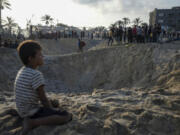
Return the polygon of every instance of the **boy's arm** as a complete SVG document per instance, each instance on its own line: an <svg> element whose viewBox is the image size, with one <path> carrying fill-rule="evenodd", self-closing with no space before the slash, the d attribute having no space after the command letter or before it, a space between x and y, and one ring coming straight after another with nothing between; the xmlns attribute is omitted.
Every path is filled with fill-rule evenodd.
<svg viewBox="0 0 180 135"><path fill-rule="evenodd" d="M37 90L40 100L44 107L51 108L52 108L52 106L45 93L44 89L44 85L42 85L38 87Z"/></svg>

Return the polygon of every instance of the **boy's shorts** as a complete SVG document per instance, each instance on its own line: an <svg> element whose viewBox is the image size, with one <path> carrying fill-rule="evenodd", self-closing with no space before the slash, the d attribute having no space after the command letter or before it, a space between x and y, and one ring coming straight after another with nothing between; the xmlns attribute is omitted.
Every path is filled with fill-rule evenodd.
<svg viewBox="0 0 180 135"><path fill-rule="evenodd" d="M56 110L49 108L42 107L37 111L39 112L37 112L32 116L29 117L32 118L32 119L45 117L55 115L63 116L67 116L69 113L66 111Z"/></svg>

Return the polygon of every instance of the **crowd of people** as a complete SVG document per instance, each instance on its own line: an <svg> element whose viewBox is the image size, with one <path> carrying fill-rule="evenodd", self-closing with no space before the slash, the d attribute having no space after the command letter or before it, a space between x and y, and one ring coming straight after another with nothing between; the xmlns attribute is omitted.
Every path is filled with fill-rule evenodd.
<svg viewBox="0 0 180 135"><path fill-rule="evenodd" d="M162 28L160 24L156 24L155 26L149 26L147 25L141 26L125 27L120 26L118 27L110 28L110 30L105 30L100 32L98 31L87 31L89 30L83 31L85 30L79 31L74 30L70 31L50 31L46 32L40 31L36 31L35 33L31 33L28 39L52 39L57 40L63 38L72 38L81 39L81 40L85 39L94 40L92 39L108 40L108 45L112 45L114 41L115 40L120 43L124 44L125 43L140 43L157 42L161 43L165 37L168 41L179 39L180 39L180 32L171 32L163 28ZM2 41L0 37L1 42L0 46L2 46L12 48L17 48L18 44L26 38L22 35L17 35L16 37L10 38L3 38L3 40Z"/></svg>
<svg viewBox="0 0 180 135"><path fill-rule="evenodd" d="M108 45L112 45L114 39L123 43L142 43L153 42L157 42L161 43L163 39L164 38L168 38L166 39L171 40L180 39L180 33L176 32L169 32L169 31L162 28L160 24L156 24L153 28L153 26L136 26L124 28L123 27L115 28L111 28L109 32L108 41Z"/></svg>
<svg viewBox="0 0 180 135"><path fill-rule="evenodd" d="M65 31L50 31L46 32L48 31L45 32L41 31L37 31L30 35L31 38L34 39L53 39L57 40L63 38L76 38L85 39L83 38L90 39L103 39L107 38L108 35L107 32L104 32L102 36L102 33L99 33L95 31L83 31L85 30L80 31L72 30L71 31L65 30L67 31L63 30Z"/></svg>
<svg viewBox="0 0 180 135"><path fill-rule="evenodd" d="M20 35L14 36L16 35L6 36L1 36L0 34L0 47L15 48L17 48L20 42L24 41L25 39L26 38L22 35Z"/></svg>

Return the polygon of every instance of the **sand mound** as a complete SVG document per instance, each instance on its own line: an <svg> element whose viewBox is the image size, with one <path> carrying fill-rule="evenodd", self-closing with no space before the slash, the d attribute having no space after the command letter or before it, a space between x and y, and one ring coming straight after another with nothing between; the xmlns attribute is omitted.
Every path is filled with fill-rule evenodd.
<svg viewBox="0 0 180 135"><path fill-rule="evenodd" d="M180 62L178 58L179 54L179 50L180 46L176 45L172 46L166 45L135 45L128 47L121 46L106 48L95 50L89 51L86 53L75 55L77 54L62 56L47 56L46 59L45 66L42 67L41 70L47 77L47 81L50 85L47 89L58 91L60 91L66 88L66 92L71 92L83 90L84 91L92 90L93 88L104 89L116 89L126 87L147 87L147 88L156 86L167 87L166 83L175 76L170 72L177 72L180 66ZM164 76L171 76L167 79L160 79ZM174 79L169 85L173 85L175 81ZM175 79L178 79L178 73Z"/></svg>
<svg viewBox="0 0 180 135"><path fill-rule="evenodd" d="M38 40L42 45L43 49L43 53L46 55L62 55L66 54L77 53L78 51L78 41L77 39L73 39L69 38L71 39L62 39L55 41L57 40L45 40L47 39ZM86 45L83 49L84 51L88 51L87 50L98 45L102 42L105 42L101 40L93 40L83 39L83 41L85 41Z"/></svg>
<svg viewBox="0 0 180 135"><path fill-rule="evenodd" d="M73 121L65 125L57 126L51 126L53 127L45 126L39 127L31 131L28 135L37 135L41 134L46 135L107 135L145 135L149 134L160 135L180 135L180 128L179 130L180 123L180 115L179 110L180 104L179 95L180 97L180 92L173 93L166 89L156 89L149 91L141 89L127 90L129 89L121 89L117 90L95 90L90 94L73 94L69 95L61 94L48 94L52 98L58 99L60 103L60 106L64 108L73 113L74 116ZM2 135L18 135L21 131L22 119L18 117L16 111L14 111L10 105L9 107L5 106L1 106L2 110L3 110L0 114L0 124L1 126L0 131Z"/></svg>
<svg viewBox="0 0 180 135"><path fill-rule="evenodd" d="M13 49L4 48L0 48L0 62L1 60L0 69L1 73L0 74L0 92L4 91L5 92L11 91L12 93L13 89L13 83L18 70L22 66L19 59L17 55L17 52Z"/></svg>
<svg viewBox="0 0 180 135"><path fill-rule="evenodd" d="M180 127L180 102L179 98L180 94L179 90L180 70L180 48L179 43L175 44L168 44L158 45L154 44L144 45L138 45L118 46L91 50L84 53L69 54L61 56L62 55L45 55L45 65L40 68L44 75L47 84L45 88L47 90L49 98L57 99L62 107L73 113L74 117L73 121L65 125L49 127L50 126L43 126L33 130L33 131L28 134L35 135L41 134L48 135L117 135L121 134L126 135L180 135L179 125ZM0 59L2 64L0 66L1 71L0 82L0 109L0 133L3 135L18 135L21 131L22 119L19 117L14 109L13 88L14 79L19 68L22 66L18 58L15 50L4 48L0 48Z"/></svg>
<svg viewBox="0 0 180 135"><path fill-rule="evenodd" d="M44 73L47 84L47 90L55 92L85 92L90 91L95 88L100 89L117 89L126 87L130 88L132 87L136 87L140 88L145 87L150 88L155 86L166 87L174 87L178 85L179 79L179 71L180 63L179 59L180 55L179 49L180 47L178 44L172 45L170 44L156 45L150 44L152 45L142 45L120 46L106 48L88 51L85 53L68 54L63 56L59 55L45 55L45 65L39 69ZM0 68L2 72L0 77L1 87L0 86L1 91L13 91L13 83L17 72L22 65L19 59L15 50L4 48L0 48L0 57L1 63Z"/></svg>

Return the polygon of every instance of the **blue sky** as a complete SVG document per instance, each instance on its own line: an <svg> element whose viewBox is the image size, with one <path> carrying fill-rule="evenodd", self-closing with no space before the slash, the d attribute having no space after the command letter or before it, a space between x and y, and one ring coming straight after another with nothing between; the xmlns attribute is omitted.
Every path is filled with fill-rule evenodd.
<svg viewBox="0 0 180 135"><path fill-rule="evenodd" d="M25 27L27 19L32 19L32 24L43 23L40 18L44 15L47 14L51 15L54 19L55 23L59 22L64 23L70 25L81 27L86 27L103 26L108 27L112 23L125 17L129 17L132 21L135 18L140 17L144 22L148 22L149 18L149 12L157 8L170 8L174 6L180 6L180 0L9 0L12 6L12 10L6 10L8 9L3 10L2 15L4 19L8 16L13 18L20 26Z"/></svg>

